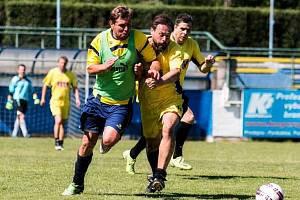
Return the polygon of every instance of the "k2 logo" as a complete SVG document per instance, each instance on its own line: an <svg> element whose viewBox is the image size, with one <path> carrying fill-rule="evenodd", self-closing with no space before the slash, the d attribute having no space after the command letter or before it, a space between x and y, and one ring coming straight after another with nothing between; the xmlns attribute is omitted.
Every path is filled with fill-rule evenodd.
<svg viewBox="0 0 300 200"><path fill-rule="evenodd" d="M265 118L269 118L273 117L268 112L268 108L269 110L272 106L274 101L273 94L269 93L252 93L250 99L248 106L248 107L245 118L246 117L252 117Z"/></svg>

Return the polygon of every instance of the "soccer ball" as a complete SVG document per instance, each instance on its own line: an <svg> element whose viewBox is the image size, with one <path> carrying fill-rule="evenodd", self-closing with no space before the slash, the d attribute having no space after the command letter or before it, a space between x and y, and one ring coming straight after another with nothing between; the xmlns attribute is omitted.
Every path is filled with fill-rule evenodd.
<svg viewBox="0 0 300 200"><path fill-rule="evenodd" d="M256 200L283 200L284 198L284 192L280 186L274 183L269 183L261 186L260 187L256 192Z"/></svg>

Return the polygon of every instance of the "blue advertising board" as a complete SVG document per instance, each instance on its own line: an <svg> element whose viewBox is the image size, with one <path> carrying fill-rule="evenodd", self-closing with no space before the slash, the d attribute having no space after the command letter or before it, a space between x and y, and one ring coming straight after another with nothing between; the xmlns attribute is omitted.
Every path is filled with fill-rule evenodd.
<svg viewBox="0 0 300 200"><path fill-rule="evenodd" d="M203 139L208 135L212 134L212 91L185 90L185 94L189 97L189 105L195 116L195 121L188 135L190 139L198 140ZM53 134L53 130L54 120L49 107L49 101L47 101L45 106L41 107L42 106L33 105L33 101L30 101L26 115L26 122L29 133L33 136L48 136ZM0 87L0 136L8 136L12 131L14 125L16 114L16 109L11 111L4 109L8 92L8 87ZM125 132L124 135L132 139L139 139L141 132L141 123L139 105L135 103L133 105L133 113L132 120ZM71 103L70 118L68 119L67 132L72 134L74 133L81 134L79 127L80 109L77 109L74 104L74 95L72 95L73 106ZM41 93L41 88L36 87L35 90L38 94L39 97ZM46 99L50 100L50 90L47 90ZM84 102L84 96L81 94L81 102Z"/></svg>
<svg viewBox="0 0 300 200"><path fill-rule="evenodd" d="M244 137L261 138L300 138L300 91L294 90L286 90L264 89L246 89L244 91L244 95L243 102L244 100L243 115L243 133Z"/></svg>

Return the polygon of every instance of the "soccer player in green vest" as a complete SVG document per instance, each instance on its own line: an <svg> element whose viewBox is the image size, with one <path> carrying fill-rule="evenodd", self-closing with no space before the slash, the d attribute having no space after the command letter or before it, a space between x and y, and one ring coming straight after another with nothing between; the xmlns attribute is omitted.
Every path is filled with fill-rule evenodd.
<svg viewBox="0 0 300 200"><path fill-rule="evenodd" d="M109 20L110 28L98 34L91 43L88 50L87 61L87 70L89 74L96 74L96 81L93 87L93 91L83 108L80 120L81 124L81 128L84 133L81 146L79 148L72 182L62 195L73 195L82 193L84 189L84 180L85 174L92 160L94 146L96 145L99 135L103 134L100 146L100 153L106 153L119 141L126 127L130 121L132 112L132 98L135 92L135 75L140 76L143 67L138 62L140 57L147 62L151 63L150 70L146 73L155 79L159 78L159 71L160 64L156 59L156 55L153 49L149 44L145 35L141 32L137 30L131 29L132 10L124 6L118 6L111 11Z"/></svg>

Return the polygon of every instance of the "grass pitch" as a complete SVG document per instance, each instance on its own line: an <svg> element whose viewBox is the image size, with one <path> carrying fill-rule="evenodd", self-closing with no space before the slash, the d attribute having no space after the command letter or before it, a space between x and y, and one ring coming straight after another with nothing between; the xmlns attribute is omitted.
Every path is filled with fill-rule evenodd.
<svg viewBox="0 0 300 200"><path fill-rule="evenodd" d="M169 166L166 187L161 193L149 194L144 193L147 183L146 177L150 171L144 151L138 158L136 165L136 175L128 175L125 171L125 162L122 157L122 152L134 145L136 141L130 140L121 141L107 154L101 156L98 152L98 143L95 149L93 160L87 173L85 183L85 190L83 194L72 197L64 197L60 195L70 183L72 179L77 149L81 143L80 139L65 139L65 151L59 152L55 151L53 138L32 138L28 139L20 138L15 139L4 137L0 139L0 199L10 200L15 199L98 199L126 200L151 198L149 199L173 199L255 199L255 191L263 183L273 182L278 184L285 190L285 200L300 200L300 170L299 143L287 142L256 142L252 141L242 142L231 142L225 141L213 143L208 143L196 141L185 143L184 158L195 167L190 171L183 171Z"/></svg>

